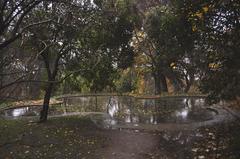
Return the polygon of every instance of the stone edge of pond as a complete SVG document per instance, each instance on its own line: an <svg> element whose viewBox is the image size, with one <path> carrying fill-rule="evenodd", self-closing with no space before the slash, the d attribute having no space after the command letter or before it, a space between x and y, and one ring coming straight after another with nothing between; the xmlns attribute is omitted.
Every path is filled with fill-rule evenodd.
<svg viewBox="0 0 240 159"><path fill-rule="evenodd" d="M72 112L74 113L70 113L58 115L50 115L49 114L48 119L54 119L64 117L71 117L75 116L84 117L88 117L92 120L91 116L96 115L103 115L107 113L97 112ZM9 120L34 120L38 121L39 117L40 116L23 116L16 118L8 117L4 117L0 116L0 119Z"/></svg>
<svg viewBox="0 0 240 159"><path fill-rule="evenodd" d="M223 106L212 106L210 107L206 107L206 109L210 110L216 113L214 119L199 122L187 123L160 123L156 125L146 124L137 124L141 126L134 126L134 124L125 124L127 123L120 125L110 125L106 126L107 128L118 129L143 129L147 128L151 130L168 130L170 126L171 127L174 127L176 131L176 129L187 129L192 128L190 129L197 128L203 126L210 125L221 122L231 120L232 118L231 116L237 117L236 116L236 114L239 119L240 119L240 115L236 113L234 111L229 108L227 108ZM89 116L92 121L98 126L94 120L95 120L93 116L98 115L99 115L103 116L97 119L102 121L107 120L114 120L110 117L106 117L106 113L100 112L74 112L72 113L63 114L59 115L53 115L48 117L51 118L65 117L72 116ZM38 119L38 116L27 116L29 117L23 116L25 117L13 118L2 118L4 119L8 119L12 120L17 119L35 120ZM0 110L1 111L23 107L24 106L13 107ZM31 105L34 106L42 106L40 105ZM230 117L229 114L231 114L231 115Z"/></svg>
<svg viewBox="0 0 240 159"><path fill-rule="evenodd" d="M42 107L42 104L30 104L28 105L12 105L0 108L0 113L2 111L14 109L28 107ZM50 107L60 105L58 104L63 104L61 103L57 103L55 104L51 104L49 105Z"/></svg>
<svg viewBox="0 0 240 159"><path fill-rule="evenodd" d="M234 120L231 114L221 107L214 106L205 108L215 112L216 114L214 118L214 119L199 122L185 123L160 123L155 125L153 124L146 124L138 123L136 124L132 123L116 124L112 125L108 123L104 123L104 121L115 120L106 113L98 112L95 112L81 113L81 115L89 116L92 122L98 127L105 129L117 129L121 130L122 129L135 130L154 131L176 130L191 130L196 129L200 127L212 125L218 123L224 122L228 122Z"/></svg>
<svg viewBox="0 0 240 159"><path fill-rule="evenodd" d="M235 120L234 119L231 113L230 113L223 108L221 107L213 106L215 107L209 107L205 108L215 112L216 114L214 118L214 119L199 122L185 123L160 123L155 125L149 124L135 124L138 126L134 126L134 124L130 124L116 125L112 126L114 130L115 129L122 129L139 130L158 131L162 131L169 130L167 131L176 130L191 130L196 129L200 127L212 125L223 122L229 122L233 120Z"/></svg>
<svg viewBox="0 0 240 159"><path fill-rule="evenodd" d="M169 131L174 130L172 131L179 130L191 130L199 128L199 127L211 125L221 122L227 122L233 120L232 115L229 111L222 107L216 106L212 107L208 107L205 109L209 109L217 113L214 118L215 119L200 122L186 123L160 123L155 125L151 124L145 124L137 123L139 124L128 123L112 125L104 121L113 120L115 120L106 113L100 112L82 112L70 113L59 115L54 115L47 117L50 119L58 118L63 117L78 116L85 117L89 117L90 119L97 127L105 129L117 129L121 130L121 129L125 130L125 129L129 130L133 130L154 131ZM16 119L32 120L37 120L39 116L31 116L29 117L24 117L18 118ZM5 118L3 119L12 120L16 120L12 118ZM231 116L228 115L230 114Z"/></svg>
<svg viewBox="0 0 240 159"><path fill-rule="evenodd" d="M112 96L129 97L135 98L138 99L153 99L170 98L190 98L188 97L195 98L204 98L207 96L205 95L180 95L182 94L178 95L139 95L123 94L69 94L67 95L57 96L53 98L58 99L69 98L80 97L99 97Z"/></svg>
<svg viewBox="0 0 240 159"><path fill-rule="evenodd" d="M237 111L230 108L226 106L223 106L223 110L224 109L227 111L239 120L240 120L240 111Z"/></svg>

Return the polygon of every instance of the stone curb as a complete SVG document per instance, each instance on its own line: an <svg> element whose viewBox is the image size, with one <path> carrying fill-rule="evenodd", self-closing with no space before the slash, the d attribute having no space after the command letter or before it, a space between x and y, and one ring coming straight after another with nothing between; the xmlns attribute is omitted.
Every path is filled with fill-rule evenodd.
<svg viewBox="0 0 240 159"><path fill-rule="evenodd" d="M224 109L230 113L232 115L239 120L240 120L240 112L239 111L235 111L228 107L224 106L223 109Z"/></svg>

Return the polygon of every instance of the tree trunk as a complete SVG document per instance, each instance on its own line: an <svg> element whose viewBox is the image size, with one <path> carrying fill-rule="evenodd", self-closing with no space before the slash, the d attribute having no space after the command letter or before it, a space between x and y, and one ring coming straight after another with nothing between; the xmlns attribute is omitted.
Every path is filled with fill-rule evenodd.
<svg viewBox="0 0 240 159"><path fill-rule="evenodd" d="M170 81L173 86L174 92L181 92L183 87L184 87L184 85L175 72L170 68L166 69L164 73L165 73L167 77Z"/></svg>
<svg viewBox="0 0 240 159"><path fill-rule="evenodd" d="M186 86L184 90L184 93L187 93L192 85L194 81L194 75L192 74L188 75L190 76L190 78L189 80L186 76L185 78L186 82Z"/></svg>
<svg viewBox="0 0 240 159"><path fill-rule="evenodd" d="M40 95L40 91L41 83L30 82L29 84L29 88L28 95L31 99L38 99ZM41 73L40 69L36 72L35 76L31 77L31 79L37 80L41 80L42 75L42 71Z"/></svg>
<svg viewBox="0 0 240 159"><path fill-rule="evenodd" d="M154 73L153 78L154 76L155 88L155 95L160 95L162 91L163 92L168 92L167 84L165 76L161 73L162 72L158 70Z"/></svg>
<svg viewBox="0 0 240 159"><path fill-rule="evenodd" d="M53 89L53 83L49 83L45 91L44 99L43 104L43 109L41 110L40 117L40 122L45 122L47 120L48 114L49 105L52 91Z"/></svg>
<svg viewBox="0 0 240 159"><path fill-rule="evenodd" d="M161 80L159 75L155 73L153 77L154 77L155 91L155 95L160 95L161 93Z"/></svg>
<svg viewBox="0 0 240 159"><path fill-rule="evenodd" d="M167 84L166 77L162 74L160 74L161 84L161 91L164 92L168 92Z"/></svg>
<svg viewBox="0 0 240 159"><path fill-rule="evenodd" d="M189 90L191 86L192 85L188 82L186 82L186 86L184 90L184 93L188 93Z"/></svg>

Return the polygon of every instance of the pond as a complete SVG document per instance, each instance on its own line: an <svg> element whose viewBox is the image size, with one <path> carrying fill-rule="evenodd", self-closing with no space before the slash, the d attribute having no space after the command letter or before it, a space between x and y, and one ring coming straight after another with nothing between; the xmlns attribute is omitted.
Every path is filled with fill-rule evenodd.
<svg viewBox="0 0 240 159"><path fill-rule="evenodd" d="M109 118L111 118L114 123L151 124L155 125L161 123L186 123L199 122L206 121L214 119L217 114L218 116L218 111L214 109L210 109L206 103L203 97L165 97L157 99L143 99L126 96L71 96L62 98L64 104L56 106L51 106L49 112L49 116L60 115L65 115L78 112L100 112L108 114ZM38 116L41 109L41 106L30 106L26 107L22 107L14 109L9 109L2 112L2 116L9 118L17 118L29 116Z"/></svg>

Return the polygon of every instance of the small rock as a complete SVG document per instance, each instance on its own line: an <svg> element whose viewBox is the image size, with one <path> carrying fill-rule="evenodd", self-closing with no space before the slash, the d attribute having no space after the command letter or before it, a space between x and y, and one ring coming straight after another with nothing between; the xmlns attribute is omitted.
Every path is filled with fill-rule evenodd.
<svg viewBox="0 0 240 159"><path fill-rule="evenodd" d="M205 156L198 156L198 159L205 159Z"/></svg>
<svg viewBox="0 0 240 159"><path fill-rule="evenodd" d="M192 152L196 152L200 149L198 148L194 148L193 147Z"/></svg>

